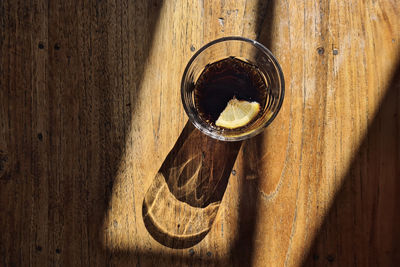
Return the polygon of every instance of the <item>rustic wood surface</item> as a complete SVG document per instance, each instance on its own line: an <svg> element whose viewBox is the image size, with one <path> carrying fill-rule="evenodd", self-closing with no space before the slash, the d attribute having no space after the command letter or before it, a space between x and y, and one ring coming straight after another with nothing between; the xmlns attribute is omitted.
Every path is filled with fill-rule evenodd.
<svg viewBox="0 0 400 267"><path fill-rule="evenodd" d="M106 0L100 1L42 0L24 1L2 0L0 7L0 266L311 266L397 266L400 260L400 4L399 0L351 1L280 1L234 0L216 1ZM204 44L218 37L236 35L257 39L271 49L281 64L285 76L286 94L282 109L275 121L264 133L243 143L224 192L215 220L206 236L191 247L171 248L155 240L146 228L142 214L145 195L188 121L180 101L180 80L187 60ZM178 210L163 218L168 222L183 214Z"/></svg>

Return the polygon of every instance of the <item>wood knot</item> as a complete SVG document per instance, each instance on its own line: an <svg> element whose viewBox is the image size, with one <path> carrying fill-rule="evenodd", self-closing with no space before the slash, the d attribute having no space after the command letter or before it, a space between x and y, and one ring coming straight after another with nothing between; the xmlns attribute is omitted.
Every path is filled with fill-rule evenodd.
<svg viewBox="0 0 400 267"><path fill-rule="evenodd" d="M190 256L194 256L195 252L193 248L192 248L190 249L189 250L189 254Z"/></svg>
<svg viewBox="0 0 400 267"><path fill-rule="evenodd" d="M314 253L313 256L313 260L316 261L319 259L319 255Z"/></svg>
<svg viewBox="0 0 400 267"><path fill-rule="evenodd" d="M328 255L326 258L328 262L333 262L335 259L333 255Z"/></svg>

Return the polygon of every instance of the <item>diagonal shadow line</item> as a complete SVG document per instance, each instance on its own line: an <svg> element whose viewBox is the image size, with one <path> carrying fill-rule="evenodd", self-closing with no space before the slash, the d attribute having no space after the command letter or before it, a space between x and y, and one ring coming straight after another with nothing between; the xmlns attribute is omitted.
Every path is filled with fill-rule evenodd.
<svg viewBox="0 0 400 267"><path fill-rule="evenodd" d="M79 199L87 199L89 203L86 207L87 224L85 233L88 237L89 255L95 255L87 260L89 265L110 264L114 257L113 251L104 247L101 240L105 240L103 225L107 212L110 208L111 195L113 191L114 181L124 153L128 136L132 127L131 122L143 79L145 64L153 45L154 35L163 2L162 0L139 0L134 2L128 1L122 1L112 6L108 1L92 1L81 7L89 17L78 17L79 24L84 24L83 28L69 26L68 21L74 11L66 7L58 9L60 13L50 13L49 21L61 21L59 27L49 26L49 42L69 43L70 40L59 39L63 31L68 32L71 39L77 37L78 43L67 44L66 51L74 51L83 47L88 49L81 60L86 63L74 67L85 75L84 95L79 93L80 87L71 87L71 92L75 89L81 108L79 118L82 122L79 129L74 129L72 125L66 125L66 139L77 140L85 144L82 164L87 164L87 180L79 181L91 194L79 189ZM64 72L55 54L50 56L50 72L56 72L61 86L70 83L73 76L68 75L69 69ZM64 244L60 251L67 255L64 259L65 265L73 265L74 259L70 259L66 253L69 247L79 246L79 244L70 244L63 240ZM68 204L64 204L64 210L60 211L66 218L66 224L73 224L73 215L69 220L67 209ZM65 152L59 157L67 159L75 156L73 151ZM70 107L66 105L65 110L57 111L58 107L52 107L52 112L72 112ZM99 139L86 136L87 132L98 131ZM68 183L61 189L63 194L68 195ZM88 34L87 38L79 39L81 34ZM98 129L89 128L93 124L98 125ZM81 242L80 238L73 238L74 242ZM64 101L62 93L60 97L60 102ZM49 9L57 8L56 4ZM124 77L129 70L128 78ZM74 229L71 235L76 236ZM92 169L98 167L98 172ZM97 107L99 114L94 111ZM129 29L133 25L135 29Z"/></svg>
<svg viewBox="0 0 400 267"><path fill-rule="evenodd" d="M97 209L94 216L89 216L90 222L87 227L95 226L93 231L89 231L92 233L91 240L97 242L99 233L103 241L106 240L106 234L103 225L106 219L107 211L111 209L111 196L114 190L114 181L123 156L124 156L127 139L132 127L132 120L144 77L144 73L148 56L153 48L155 31L159 22L160 13L163 6L163 0L137 0L125 2L134 6L122 12L128 12L128 26L134 24L134 29L125 29L121 27L121 34L127 31L133 34L129 37L130 46L128 46L129 53L133 52L133 56L127 57L127 60L134 59L132 62L128 62L129 69L134 78L132 83L129 88L119 88L116 93L116 88L111 88L109 81L110 77L100 77L99 81L100 95L102 100L101 105L103 112L102 123L103 123L101 131L104 139L102 154L102 160L104 163L103 172L105 175L99 178L104 186L103 190L104 207L101 212L101 217ZM120 259L121 255L125 255L126 251L118 249L116 250L108 248L106 243L98 245L102 247L102 253L106 260L106 266L112 263L114 258ZM100 34L100 39L105 42L108 34L106 27L109 22L104 20L101 25L105 30L97 30ZM113 106L114 102L125 105L121 107L127 111L121 117L113 116L114 111L121 108ZM100 56L104 68L114 68L107 64L106 51L100 51Z"/></svg>
<svg viewBox="0 0 400 267"><path fill-rule="evenodd" d="M260 199L258 191L259 181L264 175L259 171L258 163L265 153L264 149L264 141L268 133L265 130L263 133L244 142L242 150L242 155L246 155L246 158L242 157L242 169L243 173L239 185L240 189L239 196L238 231L238 235L231 250L231 254L233 261L240 266L253 266L253 256L256 231L256 227L258 220L257 212ZM267 1L259 0L257 7L256 26L256 40L270 49L273 41L272 34L274 15L275 0L269 0Z"/></svg>
<svg viewBox="0 0 400 267"><path fill-rule="evenodd" d="M396 266L400 259L400 214L399 210L400 202L400 62L398 62L384 97L374 118L344 178L341 186L311 245L310 249L303 262L302 266L324 266L330 263L334 263L338 266Z"/></svg>
<svg viewBox="0 0 400 267"><path fill-rule="evenodd" d="M0 187L0 195L6 195L7 190L27 192L33 195L29 202L32 207L32 217L14 216L27 211L23 204L24 198L18 198L15 207L2 201L1 206L12 207L13 213L3 215L8 220L13 221L13 225L6 225L12 239L2 236L0 240L0 251L8 251L1 256L4 265L25 265L20 262L26 259L26 251L32 254L32 243L26 242L25 237L36 245L36 252L32 258L75 267L80 261L81 265L109 265L112 254L103 248L98 236L103 232L102 223L108 208L114 180L123 155L132 116L132 109L136 104L143 77L144 64L152 48L153 38L163 0L139 0L133 2L124 0L112 6L108 1L92 1L77 3L70 1L48 1L45 8L38 3L29 2L7 3L15 12L4 11L6 20L2 20L1 27L6 28L15 23L24 24L20 31L7 30L8 49L1 42L1 50L22 50L21 54L16 55L19 65L9 59L0 62L8 67L10 73L1 77L10 86L3 102L9 111L9 130L5 139L10 141L5 146L8 151L0 151L0 162L4 161L4 153L18 151L33 151L29 153L12 154L0 176L0 180L7 178L8 187ZM45 58L45 80L36 88L26 82L29 78L38 79L30 66L34 48L44 52L37 58ZM36 40L36 28L46 27L48 39L44 33L38 47ZM35 228L35 239L24 233L18 235L18 229ZM38 17L46 22L45 26L25 27L36 24L31 22ZM25 186L14 182L21 177L32 177ZM130 66L132 80L123 77L126 65ZM126 51L134 53L134 61L126 64ZM127 39L135 42L128 49L123 41ZM82 248L82 252L81 257L76 257L75 248ZM138 29L126 29L126 24L135 25ZM41 127L35 124L39 119L42 123ZM37 103L42 103L41 107L33 107ZM46 230L40 231L42 224ZM44 219L39 217L45 213Z"/></svg>

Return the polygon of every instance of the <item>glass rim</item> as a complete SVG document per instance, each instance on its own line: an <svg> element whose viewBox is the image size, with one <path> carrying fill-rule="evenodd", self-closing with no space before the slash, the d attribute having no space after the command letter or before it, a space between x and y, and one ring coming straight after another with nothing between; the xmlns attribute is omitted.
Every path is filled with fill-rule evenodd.
<svg viewBox="0 0 400 267"><path fill-rule="evenodd" d="M181 84L181 100L185 111L189 118L189 121L199 130L206 135L218 140L223 141L240 141L248 139L257 135L263 131L266 127L270 125L275 118L279 112L283 103L285 92L285 84L283 72L280 65L278 61L271 51L262 44L257 41L247 38L239 36L229 36L216 39L208 43L203 46L191 57L186 66L182 77ZM252 44L254 46L259 49L266 54L271 59L277 70L281 83L280 89L281 93L281 97L279 98L276 110L268 120L262 126L255 130L243 135L237 136L223 136L212 131L206 128L199 123L192 112L188 107L185 102L184 92L185 78L187 76L189 69L193 62L203 51L212 46L218 43L224 42L227 41L240 41Z"/></svg>

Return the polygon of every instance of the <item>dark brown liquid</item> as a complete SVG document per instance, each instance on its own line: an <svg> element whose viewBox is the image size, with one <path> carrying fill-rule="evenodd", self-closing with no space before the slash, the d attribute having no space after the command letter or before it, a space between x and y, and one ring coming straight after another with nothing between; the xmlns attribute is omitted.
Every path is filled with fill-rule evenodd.
<svg viewBox="0 0 400 267"><path fill-rule="evenodd" d="M245 100L250 102L257 101L260 105L262 111L266 103L267 87L264 76L256 66L235 58L230 57L206 66L195 85L194 92L194 102L201 118L214 126L216 121L231 99L235 98L239 100Z"/></svg>

